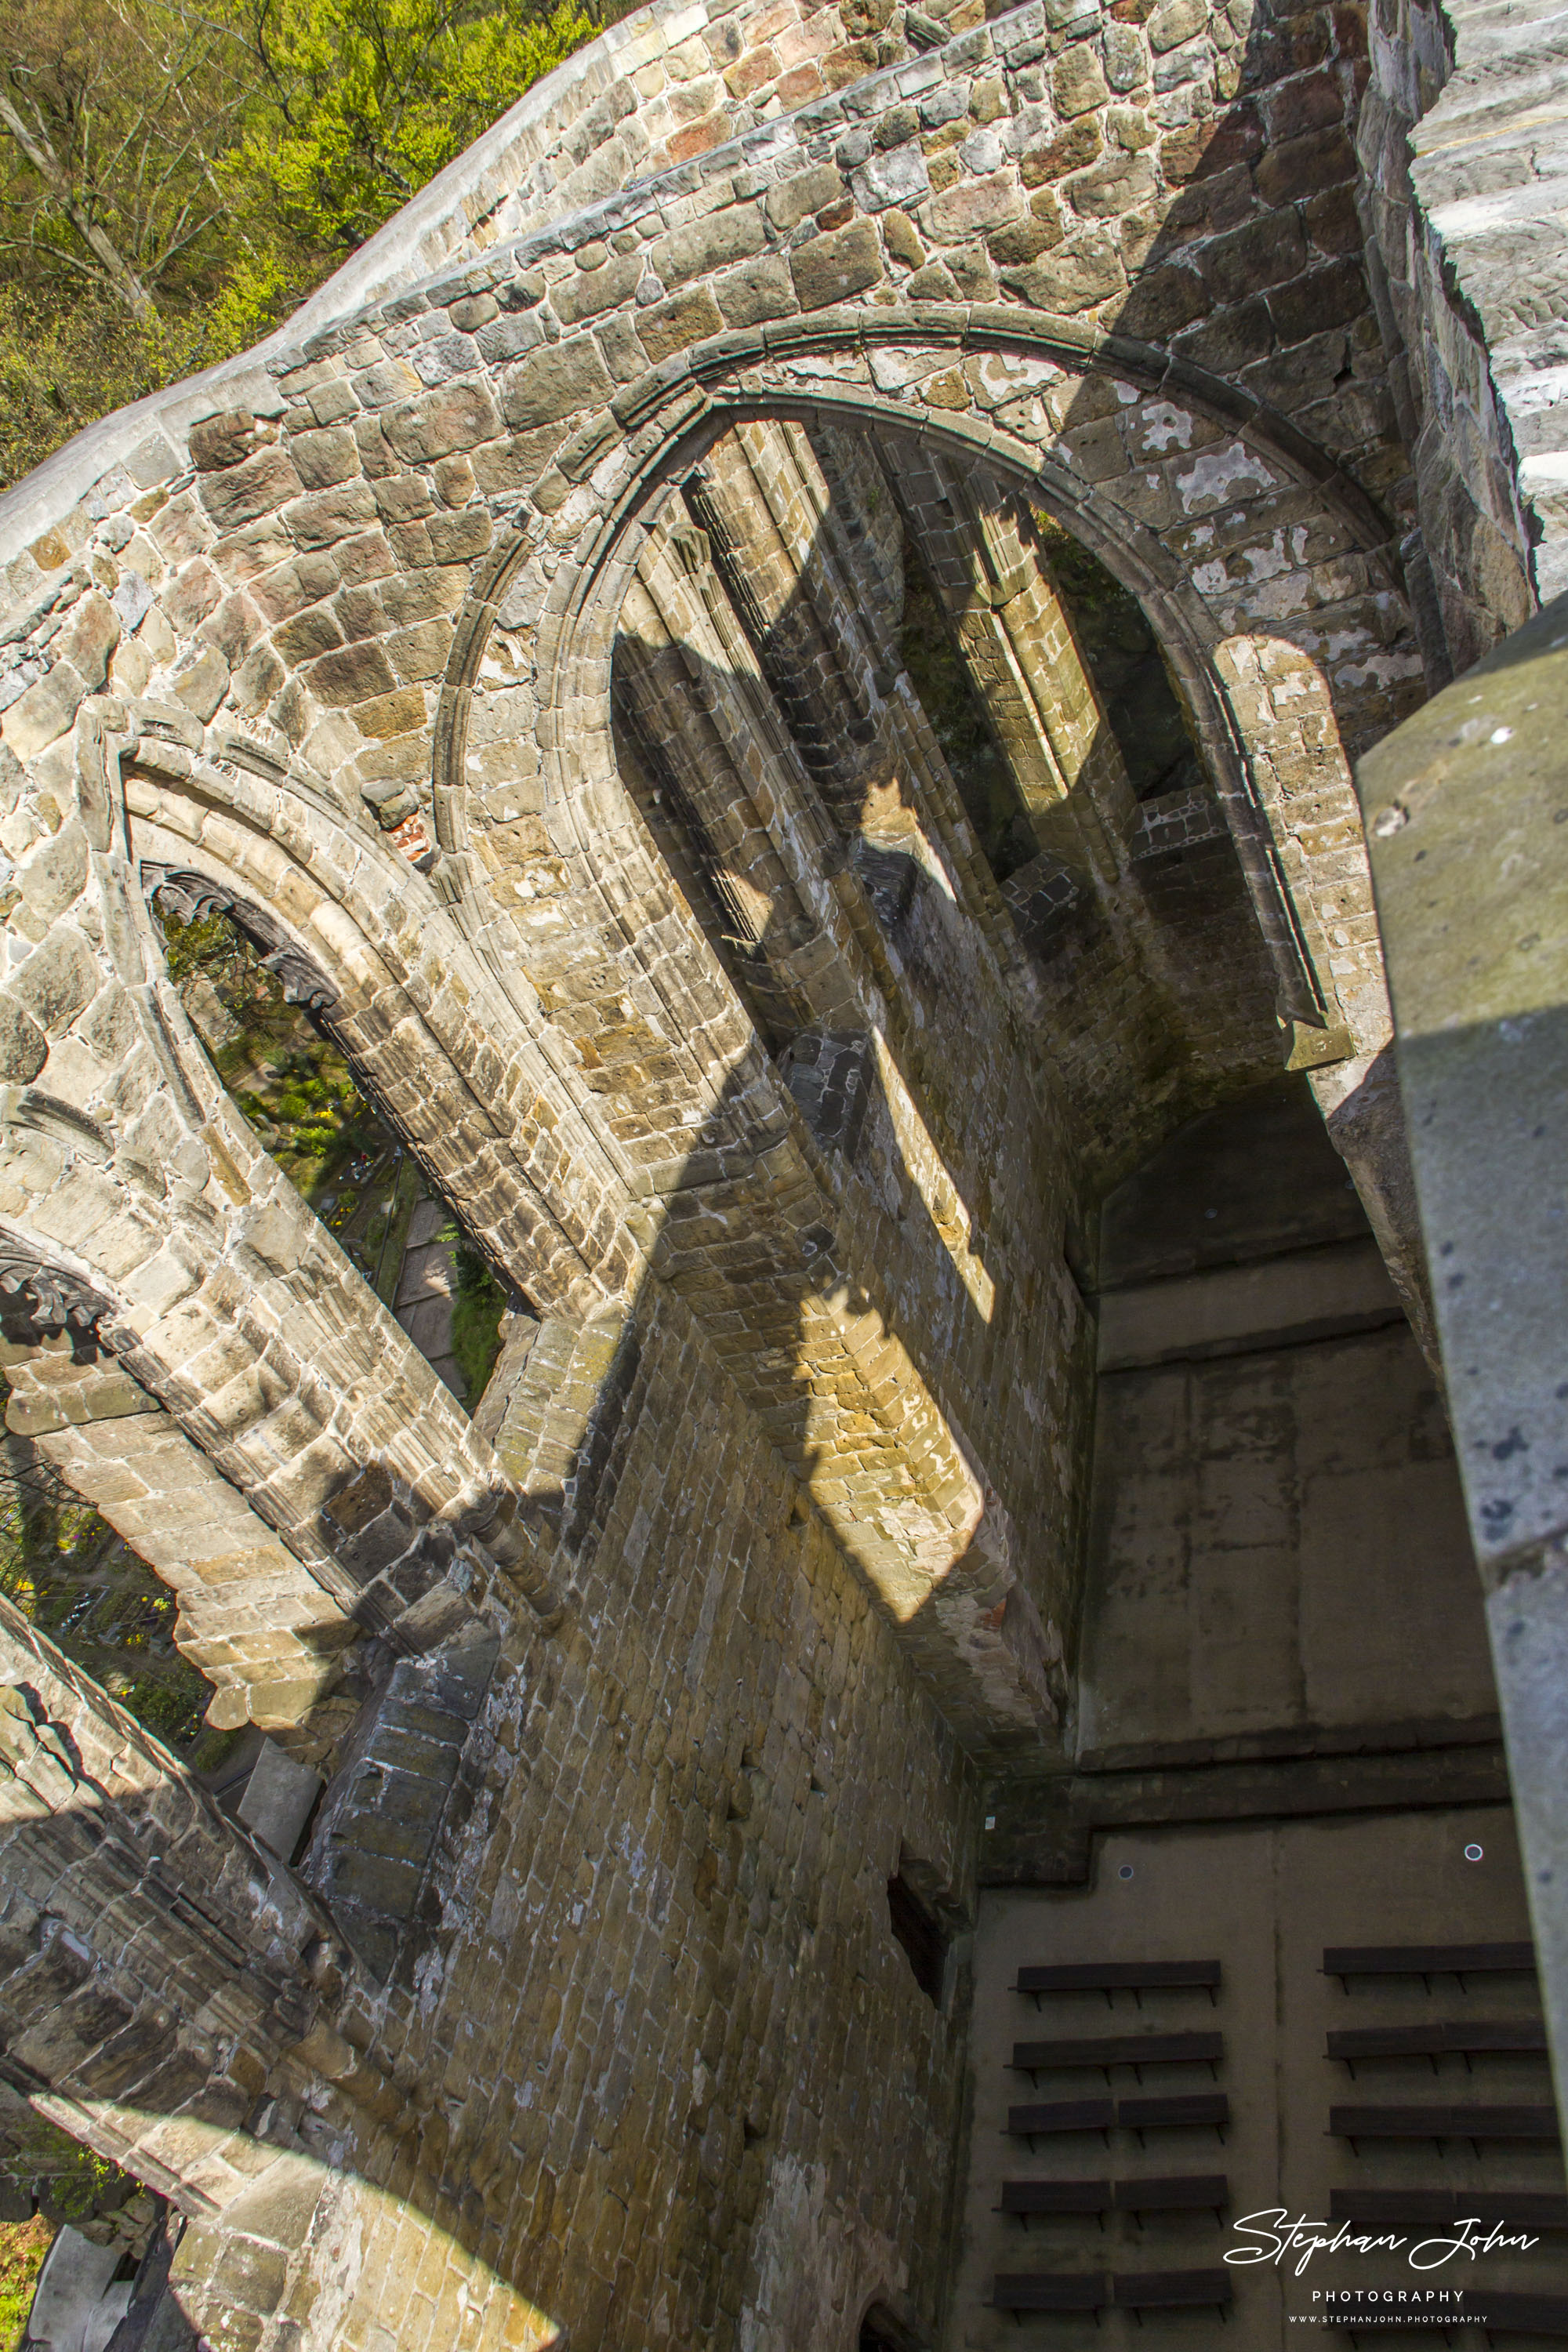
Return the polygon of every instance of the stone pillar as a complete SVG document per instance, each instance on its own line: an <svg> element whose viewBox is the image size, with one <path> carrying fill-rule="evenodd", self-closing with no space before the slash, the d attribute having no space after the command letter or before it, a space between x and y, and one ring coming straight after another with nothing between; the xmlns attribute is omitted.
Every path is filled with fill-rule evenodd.
<svg viewBox="0 0 1568 2352"><path fill-rule="evenodd" d="M1059 597L1010 499L977 499L954 467L932 451L890 436L879 452L883 467L1005 758L1041 849L1078 873L1111 884L1124 867L1137 810L1121 756Z"/></svg>
<svg viewBox="0 0 1568 2352"><path fill-rule="evenodd" d="M886 790L886 757L879 748L871 654L854 618L855 600L837 575L811 503L805 499L791 446L781 427L748 426L722 437L685 493L691 517L707 533L727 589L755 646L761 667L782 707L801 758L840 830L852 835L874 819L879 786Z"/></svg>
<svg viewBox="0 0 1568 2352"><path fill-rule="evenodd" d="M0 1601L0 1962L6 2065L42 2112L194 2214L214 2211L240 2186L246 2166L224 2157L282 2053L307 2033L320 2003L305 1961L319 1952L344 1963L330 1919L233 1826L180 1766L7 1603Z"/></svg>
<svg viewBox="0 0 1568 2352"><path fill-rule="evenodd" d="M656 835L674 819L717 919L719 950L773 1043L781 1042L812 1021L853 1022L858 1002L837 943L821 919L837 929L839 910L826 886L821 827L805 779L795 772L796 753L711 564L706 535L689 527L683 532L654 534L622 613L616 657L616 700L661 807L648 809Z"/></svg>
<svg viewBox="0 0 1568 2352"><path fill-rule="evenodd" d="M1568 2110L1568 845L1562 748L1568 727L1568 595L1562 596L1363 760L1357 775L1392 991L1399 1071L1456 1446L1482 1579L1561 2104Z"/></svg>
<svg viewBox="0 0 1568 2352"><path fill-rule="evenodd" d="M1291 1024L1289 1066L1306 1068L1332 1140L1352 1174L1417 1339L1436 1369L1438 1354L1400 1099L1388 1055L1392 1034L1385 974L1362 823L1327 682L1313 657L1282 638L1235 638L1220 647L1219 663L1242 732L1254 799L1297 930L1302 971L1313 975L1321 1003Z"/></svg>

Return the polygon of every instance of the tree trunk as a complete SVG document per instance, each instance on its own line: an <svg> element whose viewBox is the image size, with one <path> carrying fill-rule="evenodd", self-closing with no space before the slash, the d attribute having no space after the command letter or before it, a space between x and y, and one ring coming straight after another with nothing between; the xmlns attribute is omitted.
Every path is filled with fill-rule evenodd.
<svg viewBox="0 0 1568 2352"><path fill-rule="evenodd" d="M42 134L28 128L4 85L0 83L0 124L7 129L33 167L59 201L70 221L104 269L116 292L138 320L149 320L155 315L151 295L100 226L92 222L78 199L68 176Z"/></svg>

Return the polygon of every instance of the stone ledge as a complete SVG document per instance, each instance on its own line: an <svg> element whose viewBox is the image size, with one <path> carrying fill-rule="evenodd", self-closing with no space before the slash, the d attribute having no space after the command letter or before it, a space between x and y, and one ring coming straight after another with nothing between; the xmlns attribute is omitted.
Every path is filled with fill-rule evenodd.
<svg viewBox="0 0 1568 2352"><path fill-rule="evenodd" d="M1319 1817L1337 1814L1508 1804L1510 1792L1505 1754L1500 1743L1394 1754L1200 1768L1179 1771L1068 1776L996 1792L995 1829L984 1839L978 1880L983 1887L1080 1886L1091 1880L1096 1836L1133 1827Z"/></svg>
<svg viewBox="0 0 1568 2352"><path fill-rule="evenodd" d="M1176 1360L1248 1352L1377 1328L1400 1320L1404 1312L1375 1241L1369 1239L1328 1246L1304 1254L1182 1277L1101 1296L1098 1370L1106 1374Z"/></svg>

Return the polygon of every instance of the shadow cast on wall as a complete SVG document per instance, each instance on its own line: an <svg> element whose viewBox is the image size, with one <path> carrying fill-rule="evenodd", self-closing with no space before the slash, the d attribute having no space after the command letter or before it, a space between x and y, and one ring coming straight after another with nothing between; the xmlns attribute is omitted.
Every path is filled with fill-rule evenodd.
<svg viewBox="0 0 1568 2352"><path fill-rule="evenodd" d="M781 1069L763 1090L748 1067L690 1140L642 1283L597 1322L580 1317L560 1380L526 1390L556 1303L534 1296L539 1327L495 1428L510 1499L566 1597L560 1622L506 1627L469 1761L509 1724L500 1776L526 1777L514 1736L525 1719L555 1769L592 1744L597 1786L632 1769L616 1718L679 1617L639 1622L665 1594L668 1557L626 1500L648 1435L702 1408L672 1379L670 1329L700 1370L696 1393L732 1380L773 1452L818 1505L805 1513L776 1465L748 1473L769 1518L766 1577L788 1578L807 1547L820 1592L848 1613L821 1533L825 1515L938 1703L899 1702L919 1724L902 1753L957 1785L943 1873L961 1890L976 1780L952 1742L952 1652L1036 1748L1067 1687L1089 1416L1089 1324L1067 1268L1105 1184L1195 1108L1257 1076L1279 1045L1271 973L1247 923L1230 841L1215 836L1211 898L1243 974L1200 973L1232 1007L1223 1045L1189 1007L1182 894L1144 893L1140 974L1155 1006L1127 1049L1125 1008L1102 1015L1110 1066L1086 1054L1062 1102L1044 1078L1039 1004L995 885L962 849L963 800L894 670L850 706L793 709L767 671L810 676L816 600L790 586L750 634L792 790L826 811L789 868L768 825L738 827L716 768L710 808L640 709L627 720L629 790ZM32 1658L21 1679L65 1750L22 1737L16 1781L61 1773L65 1787L17 1799L16 1838L58 1839L15 1914L5 2037L16 2086L181 2200L192 2221L165 2311L245 2313L248 2345L349 2341L348 2319L419 2292L451 2317L510 2302L524 2343L615 2342L615 2264L563 2236L556 2196L490 2127L497 2088L462 2080L419 2109L421 2072L456 1982L509 1965L546 1915L564 1945L577 1925L501 1888L477 1838L440 1813L379 1995L360 1983L335 1922L266 1857L168 1837L156 1809L190 1787L25 1630L6 1627ZM1344 466L1367 495L1399 491L1334 129L1351 120L1359 69L1352 16L1341 53L1321 13L1248 35L1228 111L1166 132L1189 155L1191 203L1156 234L1067 226L1052 182L1026 227L975 238L970 299L1002 286L1054 309L1068 271L1128 278L1119 329L1232 373L1296 415L1321 474ZM626 1991L607 1961L593 1982L608 2012L599 2092L555 2044L556 1989L533 1977L518 2000L504 2096L521 2107L541 2065L569 2148L614 2184L656 2146L689 2327L756 2289L755 2233L784 2203L769 2146L795 2043L731 2054L722 2116L689 2063L662 2104L616 2076ZM701 1686L722 1598L708 1591L691 1637L692 1782L721 1827L684 1870L698 1910L743 1923L690 1965L678 1916L658 1919L652 1998L697 2020L734 2009L742 1975L782 1977L819 1932L818 1969L852 1969L858 1948L816 1899L777 1893L783 1927L748 1924L759 1878L798 1880L809 1805L770 1796L730 1815L730 1787L772 1777L766 1656ZM1357 600L1373 614L1347 667L1392 626L1387 588L1297 491L1279 497L1277 568L1236 547L1207 488L1190 525L1194 562L1237 566L1237 629L1279 628L1291 582L1309 583L1289 645L1316 659ZM334 1521L351 1612L421 1543L402 1498L370 1483L358 1525ZM1067 123L1080 219L1134 217L1142 147L1094 148ZM714 1185L739 1129L758 1159L788 1139L801 1179L786 1205L745 1176ZM1074 393L1074 422L1101 425L1105 467L1131 471L1115 380L1097 374ZM144 1757L145 1825L113 1819L112 1775L79 1731L85 1708L105 1746ZM1065 1005L1117 970L1122 940L1096 960L1082 904L1065 922ZM1217 424L1173 411L1168 430L1211 488L1236 459ZM697 714L732 705L737 668L680 650ZM931 2107L956 2141L953 2044L922 2063ZM868 1633L850 1709L860 1722L897 1659ZM424 1539L438 1618L463 1544L437 1527ZM933 2300L943 2224L940 2182L925 2192L922 2294ZM900 1517L900 1454L932 1467L926 1518ZM951 1504L949 1556L889 1580ZM899 2051L899 2013L855 2060L864 2082ZM1255 102L1247 89L1279 75L1279 41L1300 68L1289 100ZM126 2014L112 1978L134 1958L149 1970L144 2008ZM1392 719L1387 677L1367 660L1366 725ZM1104 774L1116 747L1093 719L1079 775ZM576 1816L542 1811L531 1833L565 1853ZM93 1894L107 1860L125 1879L123 1922ZM875 1818L883 1830L918 1801L896 1782ZM329 1249L321 1282L352 1293L360 1277ZM912 740L946 815L910 784ZM527 1295L531 1271L519 1251L496 1268ZM226 1911L210 1898L226 1872L247 1888ZM726 2165L742 2182L732 2209L715 2204ZM686 803L662 834L654 791ZM472 1870L484 1926L458 1899ZM694 1255L727 1219L723 1255ZM668 1080L651 1040L645 1083ZM1114 1115L1095 1095L1115 1066ZM958 1622L924 1631L961 1594ZM611 1901L634 1902L629 1865Z"/></svg>

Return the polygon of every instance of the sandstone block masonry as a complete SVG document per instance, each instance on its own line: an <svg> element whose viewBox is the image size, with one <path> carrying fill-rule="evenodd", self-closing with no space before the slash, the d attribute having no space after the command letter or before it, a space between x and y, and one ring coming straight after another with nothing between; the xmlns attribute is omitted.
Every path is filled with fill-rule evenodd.
<svg viewBox="0 0 1568 2352"><path fill-rule="evenodd" d="M873 2305L916 2345L940 2339L961 2153L965 1982L984 1775L1049 1771L1068 1751L1082 1589L1100 1201L1182 1124L1284 1066L1307 1073L1415 1323L1430 1337L1365 845L1348 763L1521 614L1555 555L1549 418L1479 304L1454 306L1442 244L1471 219L1403 183L1400 121L1436 156L1468 83L1440 72L1426 16L1235 0L1040 0L1005 11L657 4L544 82L259 351L91 430L0 504L0 1255L18 1421L172 1583L225 1720L266 1727L329 1781L298 1864L258 1849L26 1623L5 1624L18 1796L6 1866L6 2059L29 2097L169 2194L188 2221L164 2315L172 2344L844 2347ZM468 1416L280 1172L221 1085L174 986L146 894L169 880L273 952L515 1302L493 1388ZM1138 611L1182 745L1181 782L1135 773L1089 606ZM919 612L942 641L947 687L917 686ZM1060 535L1100 567L1075 591Z"/></svg>

